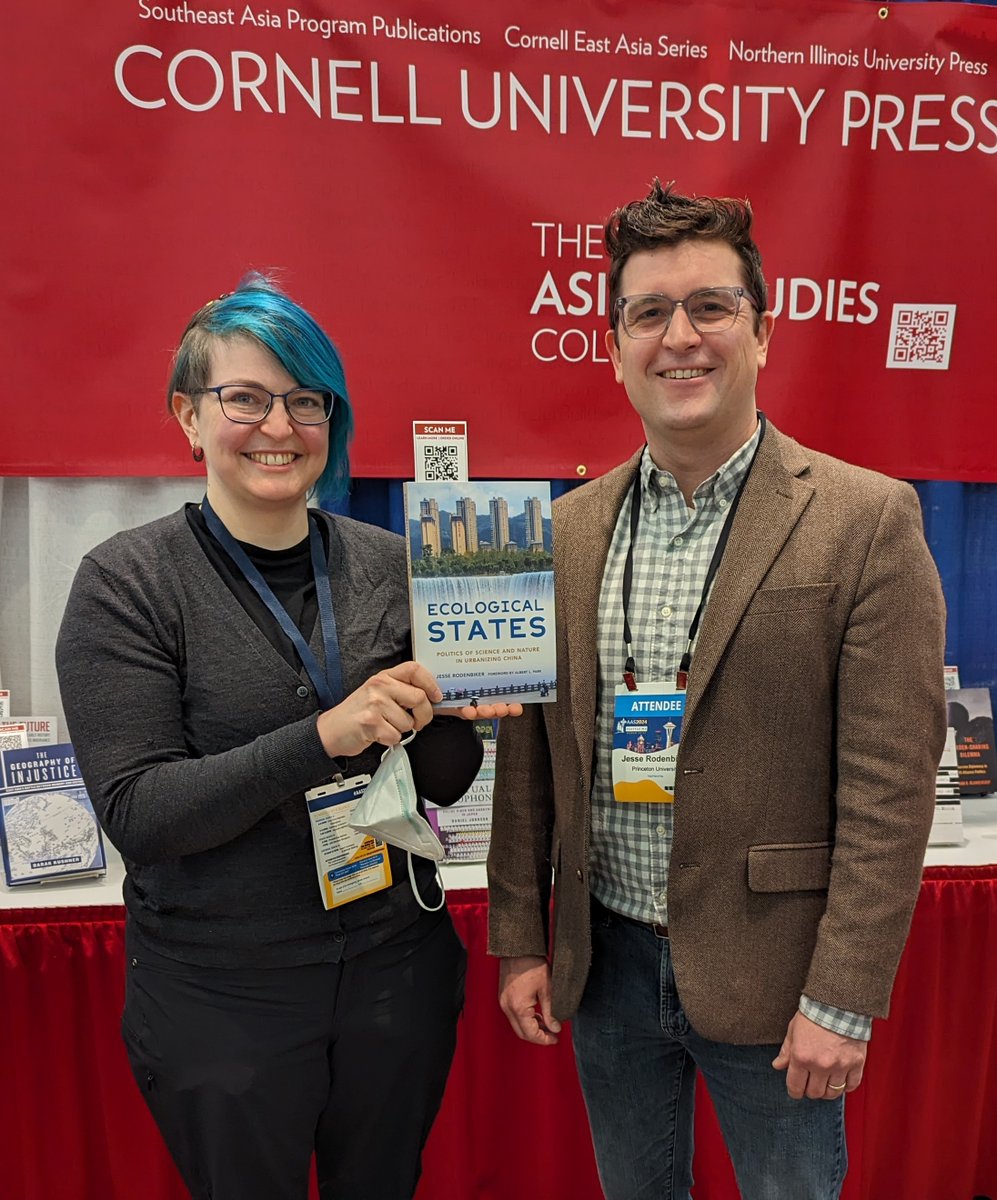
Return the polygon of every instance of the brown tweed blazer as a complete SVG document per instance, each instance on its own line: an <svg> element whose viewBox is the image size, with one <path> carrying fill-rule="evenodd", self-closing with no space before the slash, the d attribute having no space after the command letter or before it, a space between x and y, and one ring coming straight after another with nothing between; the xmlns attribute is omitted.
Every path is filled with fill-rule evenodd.
<svg viewBox="0 0 997 1200"><path fill-rule="evenodd" d="M735 1043L780 1042L803 992L820 1002L868 1015L884 1016L919 885L945 725L943 684L944 608L938 576L924 540L918 499L910 486L805 449L770 425L749 477L702 624L689 684L678 766L668 904L672 956L678 989L692 1026L706 1038ZM554 1015L569 1019L581 1000L591 959L588 864L593 759L597 684L596 631L599 590L609 543L639 460L638 454L602 478L564 497L553 506L559 680L557 703L531 705L519 720L503 722L499 738L490 862L490 953L500 956L551 954ZM547 928L553 875L554 933Z"/></svg>

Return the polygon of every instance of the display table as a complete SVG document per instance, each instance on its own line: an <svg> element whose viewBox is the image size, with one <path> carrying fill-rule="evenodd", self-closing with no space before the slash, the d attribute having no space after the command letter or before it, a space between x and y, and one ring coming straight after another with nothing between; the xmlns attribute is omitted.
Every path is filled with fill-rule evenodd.
<svg viewBox="0 0 997 1200"><path fill-rule="evenodd" d="M3 1086L0 1090L0 1194L7 1200L179 1200L186 1195L133 1083L117 1031L123 996L123 910L120 906L120 866L114 866L107 881L0 893L0 1021L4 1042ZM965 802L966 844L930 851L910 939L899 970L889 1022L877 1022L864 1084L847 1102L851 1163L844 1200L970 1200L997 1195L997 868L997 799ZM483 889L455 890L454 884L480 880L480 867L450 871L450 908L469 953L466 1006L454 1065L440 1117L428 1143L418 1200L593 1200L601 1198L568 1036L555 1048L542 1049L517 1041L496 1006L497 963L486 956L487 899ZM697 1115L696 1200L736 1200L737 1193L712 1112L705 1102Z"/></svg>

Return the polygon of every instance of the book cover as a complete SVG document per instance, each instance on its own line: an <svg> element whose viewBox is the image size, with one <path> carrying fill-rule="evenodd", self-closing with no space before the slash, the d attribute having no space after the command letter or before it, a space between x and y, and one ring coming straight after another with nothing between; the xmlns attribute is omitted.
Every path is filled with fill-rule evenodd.
<svg viewBox="0 0 997 1200"><path fill-rule="evenodd" d="M476 481L468 483L406 483L405 488L410 596L414 658L433 672L444 694L443 707L460 707L476 700L540 702L556 700L556 639L549 483Z"/></svg>
<svg viewBox="0 0 997 1200"><path fill-rule="evenodd" d="M947 691L948 725L954 730L958 760L960 792L963 797L984 795L997 790L997 754L990 692L988 688L961 688Z"/></svg>
<svg viewBox="0 0 997 1200"><path fill-rule="evenodd" d="M475 726L482 738L484 754L481 766L468 791L452 806L437 806L427 801L425 806L427 818L444 848L446 861L458 863L483 862L487 859L492 821L492 797L498 721L476 721Z"/></svg>
<svg viewBox="0 0 997 1200"><path fill-rule="evenodd" d="M53 716L12 716L9 720L25 724L28 746L53 745L58 743L58 719Z"/></svg>
<svg viewBox="0 0 997 1200"><path fill-rule="evenodd" d="M5 719L10 717L10 691L6 689L0 689L0 719Z"/></svg>
<svg viewBox="0 0 997 1200"><path fill-rule="evenodd" d="M0 750L0 837L6 881L10 886L105 873L106 862L100 829L79 771L71 743L48 746Z"/></svg>

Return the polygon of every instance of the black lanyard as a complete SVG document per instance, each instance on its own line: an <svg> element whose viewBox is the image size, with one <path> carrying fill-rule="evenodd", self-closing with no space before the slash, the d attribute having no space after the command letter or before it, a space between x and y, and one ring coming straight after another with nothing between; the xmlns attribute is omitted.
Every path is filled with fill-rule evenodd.
<svg viewBox="0 0 997 1200"><path fill-rule="evenodd" d="M692 649L711 586L720 564L742 494L765 433L766 421L764 413L758 412L760 432L750 461L731 504L710 562L701 596L689 631L687 648L681 659L676 679L676 688L681 691L686 690L691 665ZM629 691L637 690L635 660L633 655L632 638L628 617L628 608L632 585L634 550L641 509L641 472L639 464L631 494L630 521L630 537L623 580L624 643L627 654L622 678Z"/></svg>
<svg viewBox="0 0 997 1200"><path fill-rule="evenodd" d="M329 578L328 561L322 537L316 521L309 517L309 536L312 566L319 612L325 662L324 673L310 647L265 579L215 513L206 495L200 505L208 529L249 583L293 644L306 671L314 686L323 709L331 708L343 698L341 659Z"/></svg>

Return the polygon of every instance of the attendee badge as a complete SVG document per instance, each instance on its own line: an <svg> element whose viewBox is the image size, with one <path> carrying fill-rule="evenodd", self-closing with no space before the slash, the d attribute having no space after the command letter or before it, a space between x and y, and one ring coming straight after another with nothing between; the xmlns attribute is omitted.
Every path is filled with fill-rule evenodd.
<svg viewBox="0 0 997 1200"><path fill-rule="evenodd" d="M617 685L615 694L612 769L614 797L619 802L671 803L674 799L676 766L686 698L684 692L668 689L668 684L648 681L631 690L625 685Z"/></svg>
<svg viewBox="0 0 997 1200"><path fill-rule="evenodd" d="M391 886L392 878L386 844L352 828L349 823L354 806L363 794L370 781L370 775L361 775L311 789L305 793L321 895L325 909L331 909Z"/></svg>

